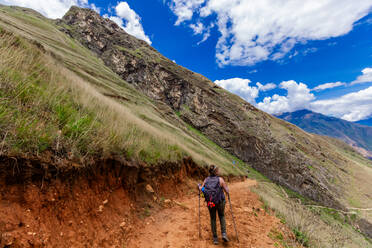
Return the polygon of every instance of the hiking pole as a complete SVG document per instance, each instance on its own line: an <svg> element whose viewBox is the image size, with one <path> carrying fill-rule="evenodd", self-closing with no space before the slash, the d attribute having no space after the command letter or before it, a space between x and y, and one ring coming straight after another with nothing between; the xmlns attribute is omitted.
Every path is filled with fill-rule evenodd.
<svg viewBox="0 0 372 248"><path fill-rule="evenodd" d="M233 223L236 235L236 236L238 243L240 243L239 241L238 234L235 222L233 213L232 208L231 202L230 200L230 196L228 192L227 196L228 194L228 199L230 207L230 211L232 216Z"/></svg>
<svg viewBox="0 0 372 248"><path fill-rule="evenodd" d="M199 211L198 215L199 221L199 238L201 238L201 228L200 213L200 191L199 186L198 184L198 188L199 202L199 208L198 206Z"/></svg>

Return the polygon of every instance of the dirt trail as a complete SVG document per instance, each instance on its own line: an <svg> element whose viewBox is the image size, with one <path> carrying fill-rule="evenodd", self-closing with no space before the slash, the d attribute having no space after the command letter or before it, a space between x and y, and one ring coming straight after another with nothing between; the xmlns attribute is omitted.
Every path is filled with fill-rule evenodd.
<svg viewBox="0 0 372 248"><path fill-rule="evenodd" d="M201 199L201 213L202 239L198 238L198 196L194 194L173 201L173 205L150 216L144 219L144 223L137 227L136 233L129 239L128 247L136 247L140 248L151 247L173 247L171 248L180 247L184 248L189 247L217 247L212 244L210 227L209 214L205 204L204 199ZM246 180L242 182L233 183L229 185L231 192L231 199L236 223L239 234L240 243L237 243L229 206L227 202L225 211L228 235L231 241L227 244L223 244L220 233L218 220L218 230L220 241L219 247L236 247L283 247L280 240L293 240L289 231L276 217L262 209L262 204L257 195L251 192L248 188L255 185L257 181L251 180Z"/></svg>

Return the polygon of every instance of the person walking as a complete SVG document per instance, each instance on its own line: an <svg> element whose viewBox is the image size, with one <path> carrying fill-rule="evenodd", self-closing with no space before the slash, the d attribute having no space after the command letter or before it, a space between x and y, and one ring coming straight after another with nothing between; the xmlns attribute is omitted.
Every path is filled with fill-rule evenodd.
<svg viewBox="0 0 372 248"><path fill-rule="evenodd" d="M219 217L221 229L222 238L224 242L229 242L226 231L225 210L226 201L224 192L229 195L229 189L223 178L218 175L218 168L214 165L209 166L209 175L204 181L202 185L198 185L199 189L204 195L210 215L211 226L213 237L213 243L218 246L218 239L216 221L216 211Z"/></svg>

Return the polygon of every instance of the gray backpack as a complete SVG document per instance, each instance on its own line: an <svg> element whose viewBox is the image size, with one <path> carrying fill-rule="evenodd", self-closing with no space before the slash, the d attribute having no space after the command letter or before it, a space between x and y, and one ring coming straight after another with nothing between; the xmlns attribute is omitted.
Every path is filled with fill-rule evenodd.
<svg viewBox="0 0 372 248"><path fill-rule="evenodd" d="M208 207L212 208L216 206L215 205L219 203L224 199L224 195L219 181L219 177L217 176L209 176L206 180L204 187L204 192L205 200L207 203Z"/></svg>

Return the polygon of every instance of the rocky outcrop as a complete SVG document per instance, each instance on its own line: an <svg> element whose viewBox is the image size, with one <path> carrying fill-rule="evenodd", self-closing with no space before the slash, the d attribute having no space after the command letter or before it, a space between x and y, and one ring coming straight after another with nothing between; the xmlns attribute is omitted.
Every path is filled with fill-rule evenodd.
<svg viewBox="0 0 372 248"><path fill-rule="evenodd" d="M272 125L288 125L257 109L240 98L222 89L204 77L177 65L163 56L146 43L129 35L112 21L103 18L91 10L72 7L70 11L57 23L62 30L94 52L103 60L106 65L123 78L152 99L165 103L178 113L181 119L199 130L217 144L247 163L274 181L325 205L335 207L340 207L333 194L336 190L329 190L332 186L329 182L330 176L326 169L320 166L317 159L306 156L301 152L302 142L307 143L311 148L313 154L321 154L320 147L305 138L298 142L298 138L285 133L285 142L272 131ZM295 127L284 127L284 129L290 129ZM310 168L320 168L315 171Z"/></svg>

